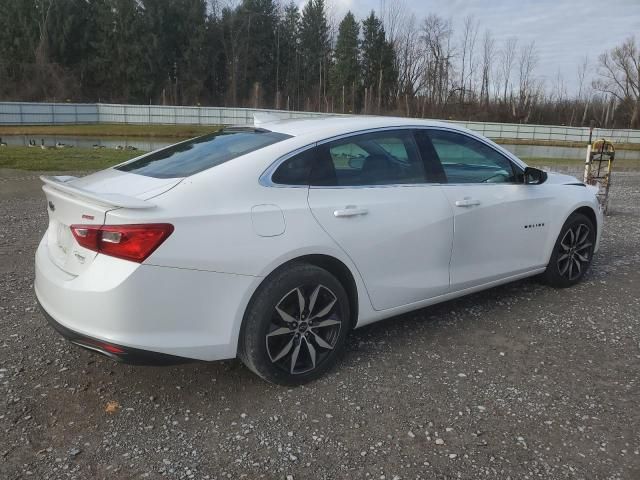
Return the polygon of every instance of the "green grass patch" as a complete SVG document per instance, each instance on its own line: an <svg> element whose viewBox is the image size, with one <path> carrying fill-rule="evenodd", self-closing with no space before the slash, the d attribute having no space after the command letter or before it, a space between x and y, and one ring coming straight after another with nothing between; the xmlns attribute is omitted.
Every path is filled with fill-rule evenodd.
<svg viewBox="0 0 640 480"><path fill-rule="evenodd" d="M190 138L218 131L224 127L213 125L139 125L117 124L92 124L90 125L50 125L0 126L0 135L20 135L31 136L46 135L104 137L155 137Z"/></svg>
<svg viewBox="0 0 640 480"><path fill-rule="evenodd" d="M521 139L513 139L502 138L498 139L492 139L496 144L517 145L550 146L583 148L586 154L587 143L585 142L568 141L558 140L543 140ZM619 143L613 142L616 150L623 150L640 151L640 143L636 144L632 143ZM593 141L598 140L594 136Z"/></svg>
<svg viewBox="0 0 640 480"><path fill-rule="evenodd" d="M84 148L46 149L8 146L0 148L0 168L5 168L35 171L92 171L106 168L140 155L145 152L135 151L125 151L109 149L101 149L97 150ZM583 159L571 159L540 157L523 157L524 162L532 166L559 166L583 168ZM634 160L615 160L614 170L640 170L640 161Z"/></svg>
<svg viewBox="0 0 640 480"><path fill-rule="evenodd" d="M574 168L579 169L584 169L584 159L576 159L541 157L522 157L522 160L531 166L547 166L552 168L557 166ZM613 171L620 170L640 170L640 161L627 159L623 160L615 160L613 166ZM605 167L605 163L603 163L603 168Z"/></svg>
<svg viewBox="0 0 640 480"><path fill-rule="evenodd" d="M0 147L0 168L7 168L34 171L90 171L103 169L125 161L141 154L141 152L110 150L103 149L99 150L75 148L42 150L38 148L14 147Z"/></svg>

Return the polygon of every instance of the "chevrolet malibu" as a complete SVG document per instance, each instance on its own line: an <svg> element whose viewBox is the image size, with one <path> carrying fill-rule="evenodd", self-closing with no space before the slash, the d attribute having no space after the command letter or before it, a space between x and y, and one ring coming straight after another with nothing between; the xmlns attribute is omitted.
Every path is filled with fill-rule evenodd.
<svg viewBox="0 0 640 480"><path fill-rule="evenodd" d="M145 363L240 358L248 368L267 381L291 385L316 379L337 361L350 330L379 320L536 274L553 287L568 287L582 280L598 247L603 220L594 191L572 177L536 170L488 139L448 123L384 117L320 117L309 119L256 121L254 127L230 128L177 144L84 177L42 177L50 222L36 253L35 292L48 322L75 344L119 360Z"/></svg>

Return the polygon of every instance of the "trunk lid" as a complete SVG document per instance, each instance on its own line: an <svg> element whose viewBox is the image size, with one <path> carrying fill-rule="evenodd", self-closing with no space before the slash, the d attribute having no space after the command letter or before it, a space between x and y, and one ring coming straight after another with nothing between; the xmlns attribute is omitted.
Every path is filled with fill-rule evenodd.
<svg viewBox="0 0 640 480"><path fill-rule="evenodd" d="M50 259L61 269L72 275L79 275L90 266L98 253L82 247L77 243L69 227L74 224L101 225L105 223L106 213L117 208L142 209L154 208L154 204L149 199L167 191L179 183L182 179L161 179L132 174L112 169L108 169L82 178L68 177L41 177L44 183L43 190L46 197L49 223L45 238Z"/></svg>

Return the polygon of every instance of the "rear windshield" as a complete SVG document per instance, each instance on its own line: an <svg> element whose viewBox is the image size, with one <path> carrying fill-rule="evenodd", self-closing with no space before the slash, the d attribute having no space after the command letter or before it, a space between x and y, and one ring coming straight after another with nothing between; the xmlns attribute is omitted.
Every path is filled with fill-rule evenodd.
<svg viewBox="0 0 640 480"><path fill-rule="evenodd" d="M283 140L290 136L265 130L229 129L203 136L157 151L138 159L117 167L118 170L157 178L171 178L186 177Z"/></svg>

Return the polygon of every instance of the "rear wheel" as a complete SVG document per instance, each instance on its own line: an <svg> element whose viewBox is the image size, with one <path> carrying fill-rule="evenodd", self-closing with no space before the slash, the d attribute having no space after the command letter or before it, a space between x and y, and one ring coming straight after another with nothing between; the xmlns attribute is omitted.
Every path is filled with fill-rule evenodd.
<svg viewBox="0 0 640 480"><path fill-rule="evenodd" d="M327 271L314 265L299 264L290 266L268 278L260 288L246 312L240 339L239 356L245 365L265 380L284 385L299 385L318 378L334 364L344 348L346 337L350 328L350 317L348 297L341 283Z"/></svg>
<svg viewBox="0 0 640 480"><path fill-rule="evenodd" d="M595 244L596 234L595 225L587 216L575 212L565 223L557 240L549 263L541 278L549 285L560 288L568 287L576 284L582 279L591 264Z"/></svg>

